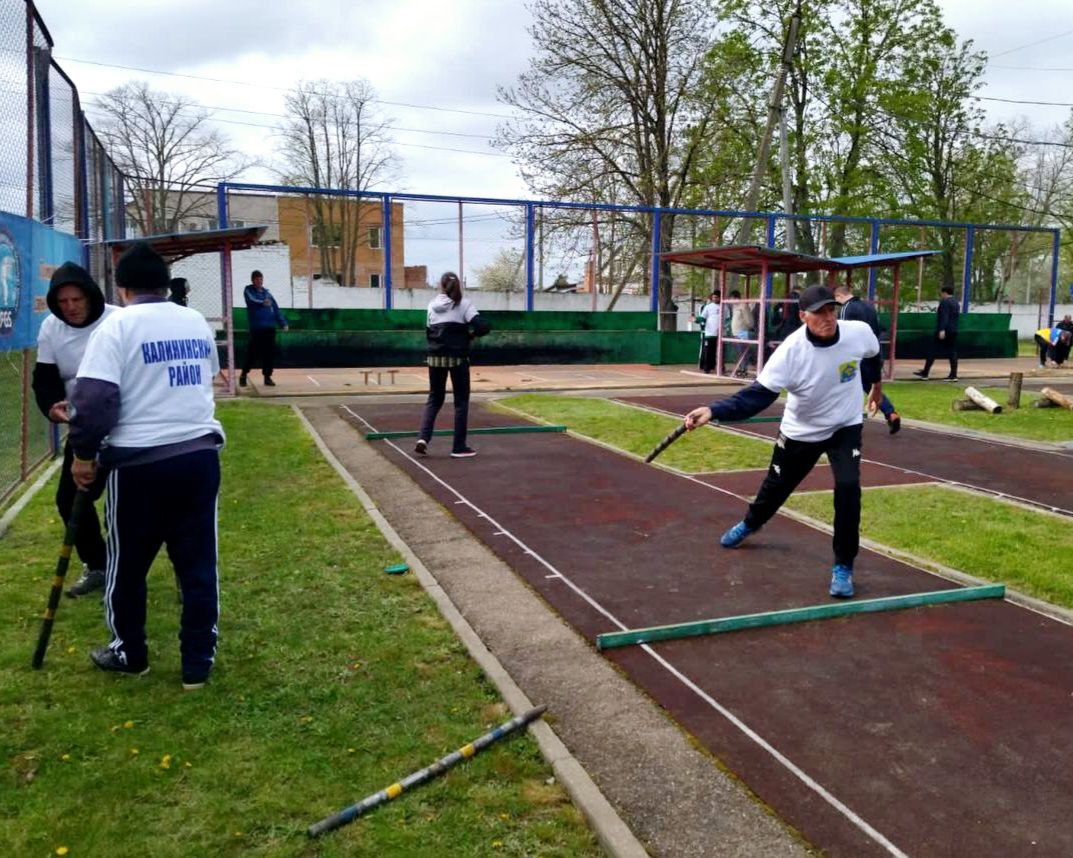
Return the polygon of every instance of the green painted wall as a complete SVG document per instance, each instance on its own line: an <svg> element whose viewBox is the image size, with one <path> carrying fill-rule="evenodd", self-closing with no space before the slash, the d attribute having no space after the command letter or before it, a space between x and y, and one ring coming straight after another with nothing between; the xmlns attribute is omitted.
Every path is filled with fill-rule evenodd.
<svg viewBox="0 0 1073 858"><path fill-rule="evenodd" d="M493 332L474 343L473 360L487 365L608 363L689 364L696 362L700 335L696 332L659 333L655 329L655 314L647 312L552 312L492 311L481 314L492 324ZM292 330L278 335L279 367L347 367L414 366L423 364L425 355L424 311L402 310L285 310ZM958 348L963 357L1014 357L1017 352L1016 332L1009 330L1009 314L978 314L961 315ZM934 330L935 314L907 314L899 317L897 354L900 359L924 358ZM234 311L236 354L243 355L247 338L245 309Z"/></svg>

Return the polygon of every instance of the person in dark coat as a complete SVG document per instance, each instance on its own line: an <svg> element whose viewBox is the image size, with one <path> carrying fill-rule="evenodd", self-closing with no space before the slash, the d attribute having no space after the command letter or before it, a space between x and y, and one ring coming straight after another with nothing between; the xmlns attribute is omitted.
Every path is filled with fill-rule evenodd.
<svg viewBox="0 0 1073 858"><path fill-rule="evenodd" d="M937 356L942 353L949 359L950 371L945 380L958 380L958 364L957 345L958 327L960 310L952 287L944 286L940 289L942 297L937 308L936 329L924 367L912 374L922 379L928 379L931 368Z"/></svg>
<svg viewBox="0 0 1073 858"><path fill-rule="evenodd" d="M840 306L839 311L839 319L862 321L867 323L879 341L881 330L878 317L874 306L854 295L852 288L843 282L834 288L834 295ZM884 394L880 402L879 409L883 414L888 425L890 434L895 434L900 430L901 422L900 417L890 399ZM863 387L866 394L870 392L872 385L870 377L881 377L883 358L881 354L867 360L874 362L874 371L868 374L861 372L861 378Z"/></svg>
<svg viewBox="0 0 1073 858"><path fill-rule="evenodd" d="M275 345L277 326L284 331L288 330L288 322L271 293L263 285L263 273L256 270L251 273L251 284L245 287L244 294L249 323L249 340L244 361L239 379L240 386L246 386L249 372L256 362L260 359L265 386L275 386L272 376L274 369Z"/></svg>

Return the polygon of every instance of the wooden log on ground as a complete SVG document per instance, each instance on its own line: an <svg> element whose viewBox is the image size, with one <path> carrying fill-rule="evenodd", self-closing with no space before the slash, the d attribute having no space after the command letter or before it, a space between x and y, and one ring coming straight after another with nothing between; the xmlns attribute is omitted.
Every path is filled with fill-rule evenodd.
<svg viewBox="0 0 1073 858"><path fill-rule="evenodd" d="M965 396L980 406L984 410L992 414L997 414L1002 412L1002 406L989 397L988 397L974 387L970 386L965 389Z"/></svg>
<svg viewBox="0 0 1073 858"><path fill-rule="evenodd" d="M954 399L951 404L952 411L958 412L962 411L983 410L982 407L972 400L966 399Z"/></svg>
<svg viewBox="0 0 1073 858"><path fill-rule="evenodd" d="M1073 410L1073 397L1065 395L1048 387L1041 388L1041 395L1058 406L1069 410Z"/></svg>
<svg viewBox="0 0 1073 858"><path fill-rule="evenodd" d="M1019 408L1021 396L1023 377L1023 373L1017 372L1011 372L1009 380L1007 402L1007 406L1011 408Z"/></svg>

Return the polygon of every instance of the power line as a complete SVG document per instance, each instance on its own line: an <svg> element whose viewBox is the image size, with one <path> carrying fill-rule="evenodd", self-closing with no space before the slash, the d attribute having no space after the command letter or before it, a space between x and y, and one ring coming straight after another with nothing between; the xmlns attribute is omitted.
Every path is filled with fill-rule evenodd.
<svg viewBox="0 0 1073 858"><path fill-rule="evenodd" d="M1022 45L997 53L990 55L989 59L996 58L1031 47L1048 42L1053 41L1068 35L1073 34L1073 29L1055 35L1049 36L1039 40Z"/></svg>
<svg viewBox="0 0 1073 858"><path fill-rule="evenodd" d="M216 78L137 67L66 57L53 56L58 60L102 67L133 71L163 76L184 78L209 82L243 86L262 89L268 89L283 92L294 92L295 88L276 87L266 84L259 84L236 80ZM416 109L422 109L445 112L505 119L516 118L511 115L409 103L391 101L377 98L376 102L386 105ZM297 90L301 92L309 92L306 90Z"/></svg>
<svg viewBox="0 0 1073 858"><path fill-rule="evenodd" d="M1043 67L1021 66L991 65L990 67L995 69L1010 70L1040 71L1049 72L1073 72L1073 67Z"/></svg>
<svg viewBox="0 0 1073 858"><path fill-rule="evenodd" d="M1073 102L1055 102L1015 99L996 97L975 96L978 100L1008 103L1015 104L1022 104L1044 106L1073 107Z"/></svg>

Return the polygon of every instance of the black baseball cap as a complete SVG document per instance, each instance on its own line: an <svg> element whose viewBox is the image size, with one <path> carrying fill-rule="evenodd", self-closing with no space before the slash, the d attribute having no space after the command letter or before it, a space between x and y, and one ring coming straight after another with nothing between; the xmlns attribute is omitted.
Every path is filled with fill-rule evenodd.
<svg viewBox="0 0 1073 858"><path fill-rule="evenodd" d="M837 301L833 293L828 287L821 285L814 285L806 289L802 294L799 300L799 304L800 310L808 312L815 312L829 304L836 304Z"/></svg>

